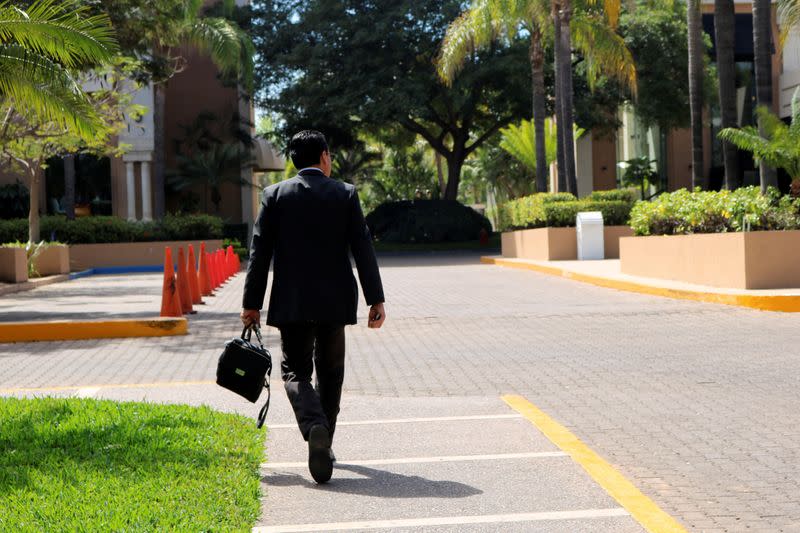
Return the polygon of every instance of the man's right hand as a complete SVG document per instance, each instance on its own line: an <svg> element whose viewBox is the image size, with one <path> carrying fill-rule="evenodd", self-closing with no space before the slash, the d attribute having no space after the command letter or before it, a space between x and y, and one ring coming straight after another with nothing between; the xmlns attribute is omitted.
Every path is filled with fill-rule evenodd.
<svg viewBox="0 0 800 533"><path fill-rule="evenodd" d="M369 314L368 327L372 329L379 329L385 321L386 316L383 302L371 306Z"/></svg>

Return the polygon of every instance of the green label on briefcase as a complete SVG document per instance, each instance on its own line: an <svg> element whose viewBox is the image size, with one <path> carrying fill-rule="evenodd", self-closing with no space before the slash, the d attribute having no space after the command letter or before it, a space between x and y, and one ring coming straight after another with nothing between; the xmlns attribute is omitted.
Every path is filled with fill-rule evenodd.
<svg viewBox="0 0 800 533"><path fill-rule="evenodd" d="M237 368L235 370L236 375L244 376L245 375L245 371L241 369Z"/></svg>

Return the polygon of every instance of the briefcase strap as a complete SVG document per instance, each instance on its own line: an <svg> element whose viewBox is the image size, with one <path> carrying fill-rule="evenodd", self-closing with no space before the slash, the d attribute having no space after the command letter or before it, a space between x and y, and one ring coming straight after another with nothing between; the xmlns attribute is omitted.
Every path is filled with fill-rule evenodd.
<svg viewBox="0 0 800 533"><path fill-rule="evenodd" d="M270 375L268 374L264 384L264 386L267 390L267 400L259 412L257 420L257 428L260 428L264 425L270 403L271 396L270 381ZM246 330L248 334L248 341L251 337L251 332L255 331L258 342L262 349L264 348L259 326L257 324L249 328L246 327L242 335L243 339Z"/></svg>

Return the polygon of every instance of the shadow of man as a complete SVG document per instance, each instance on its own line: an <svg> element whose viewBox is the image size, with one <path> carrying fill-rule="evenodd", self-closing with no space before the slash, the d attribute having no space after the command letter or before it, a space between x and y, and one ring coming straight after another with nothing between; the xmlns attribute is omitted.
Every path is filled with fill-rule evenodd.
<svg viewBox="0 0 800 533"><path fill-rule="evenodd" d="M334 463L335 470L347 470L362 477L337 478L335 474L330 483L321 486L299 474L284 472L276 472L263 476L262 480L269 486L301 486L327 492L350 494L387 498L463 498L483 494L481 490L463 483L444 480L431 480L415 475L406 475L345 463Z"/></svg>

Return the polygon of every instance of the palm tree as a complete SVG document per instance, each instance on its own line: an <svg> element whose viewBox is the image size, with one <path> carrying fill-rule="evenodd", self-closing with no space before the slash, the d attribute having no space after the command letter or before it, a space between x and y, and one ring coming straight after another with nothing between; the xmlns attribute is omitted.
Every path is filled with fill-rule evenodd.
<svg viewBox="0 0 800 533"><path fill-rule="evenodd" d="M734 52L735 36L735 13L733 0L715 0L715 10L714 17L716 49L716 60L719 82L719 98L722 128L729 128L738 126L737 117ZM732 190L738 187L738 154L736 148L726 140L722 144L725 173L725 180L724 185L726 189Z"/></svg>
<svg viewBox="0 0 800 533"><path fill-rule="evenodd" d="M548 0L473 0L472 5L448 28L437 63L440 75L446 81L452 80L470 54L500 39L512 39L520 29L525 29L530 37L529 57L531 66L534 132L537 163L536 174L537 190L547 190L547 183L545 117L544 56L545 44L557 36L551 34L552 22L550 18L552 6ZM576 47L586 56L590 64L589 74L591 79L603 74L618 79L635 90L635 70L632 58L622 39L614 30L618 19L619 7L613 8L613 0L609 0L608 15L600 17L595 13L582 12L569 20L575 35ZM556 81L557 99L561 93L558 75ZM559 177L567 173L563 171L565 165L559 164ZM570 79L571 88L571 60L568 60ZM563 140L559 139L559 149L563 148ZM568 119L572 125L571 110ZM570 126L570 139L574 138ZM557 121L559 125L566 122Z"/></svg>
<svg viewBox="0 0 800 533"><path fill-rule="evenodd" d="M771 39L771 0L753 0L753 27L754 59L757 105L771 108L772 102ZM777 176L775 170L769 167L766 159L761 159L759 166L761 191L765 193L770 186L777 186ZM762 136L766 134L765 125L760 117L759 122L759 130Z"/></svg>
<svg viewBox="0 0 800 533"><path fill-rule="evenodd" d="M500 130L501 138L499 145L502 149L529 169L534 170L538 165L539 161L534 147L536 136L530 120L523 120L518 124L512 124ZM558 142L555 121L548 117L545 122L546 138L545 136L546 158L545 164L549 166L555 160ZM579 138L584 134L585 130L574 125L573 134L575 138ZM539 188L537 183L536 192L547 192L547 188Z"/></svg>
<svg viewBox="0 0 800 533"><path fill-rule="evenodd" d="M98 124L98 119L75 77L76 72L109 60L117 50L113 29L105 15L89 16L87 7L69 1L39 0L24 10L6 1L0 3L0 104L4 106L5 115L0 127L5 132L7 122L15 111L26 113L40 122L54 122L84 137L91 137Z"/></svg>
<svg viewBox="0 0 800 533"><path fill-rule="evenodd" d="M154 55L164 54L159 59L168 65L178 63L179 57L173 56L173 52L182 46L190 45L207 54L224 75L236 75L242 80L246 90L250 91L252 87L254 49L251 40L236 24L225 18L207 17L202 16L204 0L188 0L183 4L180 15L171 19L168 28L161 28L147 36L151 43L151 48ZM166 83L171 76L180 70L176 69L160 80L154 80L154 139L155 149L153 165L154 193L154 217L161 218L165 213L165 123Z"/></svg>
<svg viewBox="0 0 800 533"><path fill-rule="evenodd" d="M700 7L700 0L687 0L687 9L688 63L689 93L691 120L692 144L692 182L693 188L699 187L705 188L703 148L703 126L702 122L703 102L703 79L704 57L705 51L702 39L702 31Z"/></svg>
<svg viewBox="0 0 800 533"><path fill-rule="evenodd" d="M788 126L767 107L761 106L757 109L759 127L749 126L740 129L732 128L726 128L719 133L719 137L728 141L742 149L751 152L758 162L774 168L781 168L787 171L792 179L793 189L797 189L800 182L800 89L796 89L792 99L792 115L791 122Z"/></svg>
<svg viewBox="0 0 800 533"><path fill-rule="evenodd" d="M22 125L36 135L72 135L91 143L105 124L81 88L76 75L111 59L117 51L117 44L108 17L101 15L89 15L88 8L70 1L38 0L24 10L7 2L0 3L0 104L2 111L0 126L0 144L9 141L9 128L18 133ZM14 155L13 159L24 168L30 194L29 221L29 241L39 240L39 173L41 166L41 155L29 155Z"/></svg>

